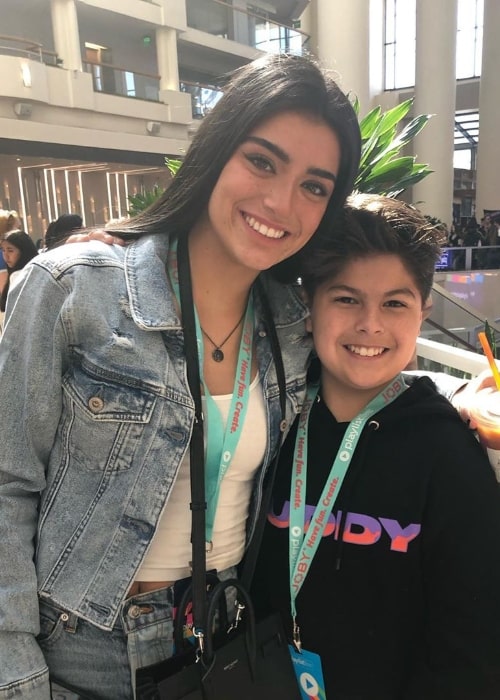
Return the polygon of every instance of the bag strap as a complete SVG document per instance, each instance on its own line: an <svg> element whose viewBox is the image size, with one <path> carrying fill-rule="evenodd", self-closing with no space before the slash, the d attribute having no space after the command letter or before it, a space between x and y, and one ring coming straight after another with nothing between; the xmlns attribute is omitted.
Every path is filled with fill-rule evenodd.
<svg viewBox="0 0 500 700"><path fill-rule="evenodd" d="M240 580L244 587L249 591L255 569L269 509L283 440L280 440L275 456L267 471L261 504L251 542L245 556ZM279 390L280 409L281 413L280 430L283 431L286 423L286 381L280 345L271 309L260 278L258 278L256 284L263 310L264 320L269 335Z"/></svg>
<svg viewBox="0 0 500 700"><path fill-rule="evenodd" d="M188 247L188 235L179 237L178 246L178 270L180 303L184 336L184 348L187 366L187 377L190 390L195 406L194 424L190 445L190 469L192 528L191 538L192 552L192 589L194 634L198 637L201 650L203 650L203 640L206 617L206 563L205 540L205 520L207 505L205 491L203 416L201 394L201 383L195 324L194 307Z"/></svg>

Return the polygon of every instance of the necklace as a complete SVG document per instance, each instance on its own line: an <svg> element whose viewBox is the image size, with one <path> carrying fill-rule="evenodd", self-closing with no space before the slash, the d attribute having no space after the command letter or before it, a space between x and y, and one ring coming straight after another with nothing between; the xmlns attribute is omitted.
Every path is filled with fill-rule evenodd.
<svg viewBox="0 0 500 700"><path fill-rule="evenodd" d="M211 354L213 360L219 363L224 360L224 354L221 348L223 347L236 331L242 322L244 318L246 313L246 308L237 324L220 344L216 344L212 339L200 325L201 330L204 335L210 342L214 347L214 349Z"/></svg>

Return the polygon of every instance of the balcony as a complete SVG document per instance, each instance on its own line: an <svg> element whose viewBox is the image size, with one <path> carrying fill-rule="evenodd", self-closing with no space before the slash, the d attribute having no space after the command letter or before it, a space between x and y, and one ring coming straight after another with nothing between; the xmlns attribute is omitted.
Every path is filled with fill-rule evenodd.
<svg viewBox="0 0 500 700"><path fill-rule="evenodd" d="M94 92L102 92L102 93L159 102L159 88L160 76L158 75L135 71L122 66L118 66L106 63L99 63L86 61L83 64L85 72L92 74Z"/></svg>
<svg viewBox="0 0 500 700"><path fill-rule="evenodd" d="M4 55L25 58L48 65L57 66L62 63L55 52L46 49L39 43L30 39L5 35L0 35L0 55Z"/></svg>
<svg viewBox="0 0 500 700"><path fill-rule="evenodd" d="M255 10L251 11L232 6L223 0L206 0L202 5L196 0L186 0L187 22L189 28L199 30L218 37L231 40L262 51L274 53L288 52L301 55L309 39L308 35L295 28L292 24L286 24L275 19L268 13Z"/></svg>

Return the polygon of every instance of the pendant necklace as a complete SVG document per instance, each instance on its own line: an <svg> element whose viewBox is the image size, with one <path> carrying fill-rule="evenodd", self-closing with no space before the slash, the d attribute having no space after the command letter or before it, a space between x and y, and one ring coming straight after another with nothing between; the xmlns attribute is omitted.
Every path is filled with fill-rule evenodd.
<svg viewBox="0 0 500 700"><path fill-rule="evenodd" d="M246 308L241 317L236 325L227 336L220 344L216 344L212 339L200 325L201 330L203 334L210 342L214 347L214 349L211 354L212 358L215 362L219 363L223 361L225 356L222 350L222 348L226 343L233 335L236 331L242 322L246 314Z"/></svg>

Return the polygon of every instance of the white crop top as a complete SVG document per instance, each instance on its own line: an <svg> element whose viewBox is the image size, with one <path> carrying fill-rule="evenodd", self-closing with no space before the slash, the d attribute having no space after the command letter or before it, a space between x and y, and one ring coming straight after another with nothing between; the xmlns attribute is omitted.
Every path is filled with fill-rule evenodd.
<svg viewBox="0 0 500 700"><path fill-rule="evenodd" d="M267 444L267 429L266 414L259 374L250 385L250 397L247 412L237 447L230 465L222 481L213 530L213 550L207 554L207 569L223 570L240 562L244 551L247 520L254 476L264 457ZM191 575L189 564L192 558L191 531L189 449L178 471L176 480L143 563L135 577L137 581L174 581ZM224 427L227 421L232 395L213 396L221 414Z"/></svg>

